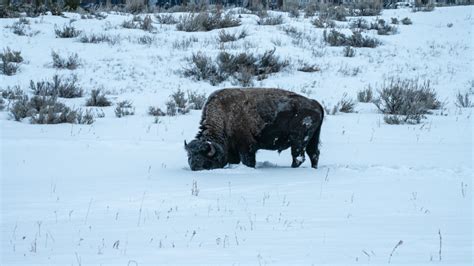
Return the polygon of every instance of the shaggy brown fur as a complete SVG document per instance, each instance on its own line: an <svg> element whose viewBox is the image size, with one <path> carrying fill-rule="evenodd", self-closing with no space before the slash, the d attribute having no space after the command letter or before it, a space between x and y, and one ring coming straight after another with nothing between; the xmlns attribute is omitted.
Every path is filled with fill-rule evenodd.
<svg viewBox="0 0 474 266"><path fill-rule="evenodd" d="M219 90L210 95L203 110L201 122L200 131L193 142L201 143L200 148L187 148L190 165L193 170L207 169L223 167L228 163L238 163L242 161L246 166L255 167L255 154L258 149L283 150L291 147L293 159L292 167L297 167L303 162L305 150L310 157L313 167L317 167L319 155L318 145L321 126L323 118L323 108L318 102L292 92L279 89L253 88L245 88L241 89L225 89ZM212 155L219 157L214 159L204 158L210 160L207 167L200 165L193 165L194 157L198 156L194 150L201 149L201 154L212 149L218 152ZM202 142L208 142L208 150L202 147ZM212 166L211 161L216 163ZM195 143L193 147L197 147Z"/></svg>

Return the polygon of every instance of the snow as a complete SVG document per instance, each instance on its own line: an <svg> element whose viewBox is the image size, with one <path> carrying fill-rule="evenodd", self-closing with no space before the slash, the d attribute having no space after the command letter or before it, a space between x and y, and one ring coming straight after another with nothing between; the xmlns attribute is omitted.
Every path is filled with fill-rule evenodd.
<svg viewBox="0 0 474 266"><path fill-rule="evenodd" d="M228 51L237 52L248 50L261 53L278 43L276 53L291 60L290 69L258 82L254 86L285 88L334 105L344 93L355 98L357 90L383 83L385 78L393 76L428 79L446 105L444 110L436 112L418 125L386 125L372 104L357 103L357 113L326 115L321 134L322 143L319 170L311 169L309 160L296 169L291 168L291 152L259 151L255 170L238 164L211 171L190 171L182 141L191 140L198 131L200 111L176 117L162 117L157 124L146 112L150 105L163 107L170 94L178 88L208 93L233 84L229 81L216 87L184 77L178 72L187 65L185 58L199 50L213 56L219 52L218 31L195 33L176 32L173 26L156 24L157 34L120 28L121 22L131 16L109 14L105 20L81 20L76 14L66 13L67 18L46 16L30 19L32 31L41 31L33 37L17 36L5 27L16 20L0 19L0 46L20 50L26 61L15 76L0 75L0 87L19 85L27 92L30 80L50 79L55 73L67 76L75 73L86 91L103 86L113 101L131 100L136 108L135 115L116 119L112 107L102 108L106 116L91 125L36 125L13 121L7 112L0 112L1 217L0 265L92 265L231 264L235 265L294 264L387 264L424 264L472 265L473 236L472 225L473 131L472 108L457 108L454 104L456 92L472 90L474 58L472 44L473 6L437 8L432 12L411 13L409 9L385 10L381 18L410 17L414 25L399 25L399 34L391 36L377 36L384 44L376 49L358 48L354 58L343 58L341 47L327 47L321 43L322 30L314 28L308 19L285 17L285 27L292 26L304 32L304 40L298 44L278 26L258 26L254 15L243 15L243 25L231 32L247 29L249 36L225 47ZM121 36L121 44L83 44L71 39L54 38L54 25L61 26L75 17L73 25L87 33L98 32ZM63 54L78 53L83 65L74 71L51 68L51 49ZM306 73L295 71L302 62L320 65L322 72ZM144 35L154 36L155 42L149 46L136 43L136 38ZM192 37L198 38L187 49L176 48L176 44ZM70 106L83 107L85 99L61 100ZM356 68L360 69L355 76L343 74Z"/></svg>

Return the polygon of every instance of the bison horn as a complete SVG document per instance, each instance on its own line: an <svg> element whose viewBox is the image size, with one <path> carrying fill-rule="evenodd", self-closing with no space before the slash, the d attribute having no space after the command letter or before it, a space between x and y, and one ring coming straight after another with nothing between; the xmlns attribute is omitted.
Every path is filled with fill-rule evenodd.
<svg viewBox="0 0 474 266"><path fill-rule="evenodd" d="M187 149L187 145L188 145L185 139L184 141L184 145L185 149Z"/></svg>
<svg viewBox="0 0 474 266"><path fill-rule="evenodd" d="M208 153L208 157L211 157L215 155L216 151L214 145L213 146L210 142L209 144L210 150Z"/></svg>

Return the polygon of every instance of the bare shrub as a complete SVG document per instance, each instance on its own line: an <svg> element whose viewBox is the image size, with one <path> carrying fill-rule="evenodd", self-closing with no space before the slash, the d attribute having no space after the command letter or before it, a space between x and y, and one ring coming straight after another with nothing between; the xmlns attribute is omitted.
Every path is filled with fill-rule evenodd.
<svg viewBox="0 0 474 266"><path fill-rule="evenodd" d="M109 101L101 89L94 89L91 91L91 95L90 98L87 99L85 105L87 106L91 106L104 107L109 106L112 104L111 101Z"/></svg>
<svg viewBox="0 0 474 266"><path fill-rule="evenodd" d="M307 18L314 16L318 10L318 4L314 3L308 3L305 8L304 11L305 14L304 17Z"/></svg>
<svg viewBox="0 0 474 266"><path fill-rule="evenodd" d="M251 85L249 78L257 75L260 79L264 79L269 74L278 72L289 64L289 62L285 60L280 60L280 58L274 54L276 49L266 51L262 56L256 56L250 53L242 53L235 55L230 54L226 52L220 52L217 58L217 63L219 66L219 70L222 74L224 80L225 79L230 76L232 76L243 85L246 86Z"/></svg>
<svg viewBox="0 0 474 266"><path fill-rule="evenodd" d="M349 98L348 99L347 93L344 93L342 99L336 104L338 107L338 111L344 113L353 113L356 105L356 103L353 99Z"/></svg>
<svg viewBox="0 0 474 266"><path fill-rule="evenodd" d="M121 25L123 28L132 29L141 29L145 31L152 32L156 29L153 25L153 22L150 15L146 15L144 19L138 16L133 16L132 20L127 20L123 21Z"/></svg>
<svg viewBox="0 0 474 266"><path fill-rule="evenodd" d="M80 31L75 29L75 27L71 25L63 25L63 27L61 28L56 28L55 26L55 34L57 38L74 38L78 36L82 32Z"/></svg>
<svg viewBox="0 0 474 266"><path fill-rule="evenodd" d="M244 30L243 30L239 33L234 33L234 34L226 32L225 30L221 30L219 33L218 37L218 41L222 43L236 41L244 38L247 36L247 32Z"/></svg>
<svg viewBox="0 0 474 266"><path fill-rule="evenodd" d="M170 96L171 100L176 103L177 108L181 109L185 109L187 105L188 101L185 96L185 92L180 89L176 90L178 91L173 92Z"/></svg>
<svg viewBox="0 0 474 266"><path fill-rule="evenodd" d="M357 98L359 102L368 103L372 101L373 99L373 91L371 87L369 85L368 87L364 89L359 91L357 94Z"/></svg>
<svg viewBox="0 0 474 266"><path fill-rule="evenodd" d="M426 81L419 84L417 80L403 79L391 79L386 83L385 83L379 91L379 95L373 102L380 111L387 116L383 119L388 123L406 123L415 124L419 123L425 114L429 114L430 110L442 108L442 103L437 98L436 92L430 87L430 82Z"/></svg>
<svg viewBox="0 0 474 266"><path fill-rule="evenodd" d="M326 17L327 18L320 16L316 18L311 23L317 28L334 28L335 26L335 22L332 20Z"/></svg>
<svg viewBox="0 0 474 266"><path fill-rule="evenodd" d="M321 103L324 109L325 113L325 114L330 115L334 115L338 112L339 108L339 106L338 104L334 105L331 108L331 106L327 104L324 101L322 102Z"/></svg>
<svg viewBox="0 0 474 266"><path fill-rule="evenodd" d="M78 57L77 53L71 54L66 58L61 57L59 54L54 51L52 51L51 56L52 54L53 63L53 67L60 69L66 69L73 70L80 66L80 61Z"/></svg>
<svg viewBox="0 0 474 266"><path fill-rule="evenodd" d="M208 80L212 85L216 85L230 77L232 77L242 85L245 86L251 85L251 79L255 76L260 79L265 79L268 74L279 72L290 63L286 60L280 60L280 58L273 53L275 53L275 49L266 52L258 57L251 53L242 53L234 55L224 51L220 52L214 62L212 58L206 56L199 52L193 55L190 61L192 67L184 70L184 75L193 77L197 80Z"/></svg>
<svg viewBox="0 0 474 266"><path fill-rule="evenodd" d="M166 102L167 109L166 113L170 116L174 116L178 114L185 114L189 112L191 108L193 107L187 103L189 103L187 98L186 97L185 92L180 89L177 90L170 95L170 100Z"/></svg>
<svg viewBox="0 0 474 266"><path fill-rule="evenodd" d="M426 12L430 12L434 10L435 8L435 7L434 3L431 3L423 4L422 1L418 0L414 2L416 3L415 4L412 9L413 12L420 12L418 11Z"/></svg>
<svg viewBox="0 0 474 266"><path fill-rule="evenodd" d="M84 122L84 118L82 116L78 122L78 112L57 101L57 98L53 96L34 96L30 99L25 95L14 102L10 111L11 114L16 121L20 121L26 117L30 117L30 122L34 124L51 124Z"/></svg>
<svg viewBox="0 0 474 266"><path fill-rule="evenodd" d="M136 23L133 19L131 20L126 20L122 22L121 26L124 28L131 29L135 29L139 28L139 26L137 22Z"/></svg>
<svg viewBox="0 0 474 266"><path fill-rule="evenodd" d="M171 14L156 14L155 17L157 19L158 23L163 24L170 25L177 24L178 22L178 20Z"/></svg>
<svg viewBox="0 0 474 266"><path fill-rule="evenodd" d="M135 111L135 109L133 106L131 101L125 100L117 103L116 106L115 110L114 110L116 117L120 118L125 116L134 115Z"/></svg>
<svg viewBox="0 0 474 266"><path fill-rule="evenodd" d="M150 45L156 40L152 37L147 35L143 35L143 36L138 37L137 41L139 44L146 45Z"/></svg>
<svg viewBox="0 0 474 266"><path fill-rule="evenodd" d="M321 71L320 67L316 65L311 65L306 63L304 64L296 70L303 72L311 73L313 72L317 72Z"/></svg>
<svg viewBox="0 0 474 266"><path fill-rule="evenodd" d="M377 34L380 35L392 35L397 33L398 31L397 27L389 25L389 24L384 21L386 20L380 19L374 23L372 23L370 29L374 29L377 30Z"/></svg>
<svg viewBox="0 0 474 266"><path fill-rule="evenodd" d="M257 25L278 25L283 24L284 20L282 15L277 15L275 16L271 16L261 17L257 23L259 24Z"/></svg>
<svg viewBox="0 0 474 266"><path fill-rule="evenodd" d="M81 109L80 109L78 110L77 111L77 115L76 120L78 124L84 124L89 125L94 123L95 122L95 118L92 110L90 109L86 109L85 112Z"/></svg>
<svg viewBox="0 0 474 266"><path fill-rule="evenodd" d="M460 108L469 108L474 107L474 102L472 102L471 98L470 100L471 96L468 92L464 93L458 92L456 96L456 100L455 105Z"/></svg>
<svg viewBox="0 0 474 266"><path fill-rule="evenodd" d="M130 13L135 14L141 13L146 11L147 10L147 6L145 0L126 0L125 6L125 10Z"/></svg>
<svg viewBox="0 0 474 266"><path fill-rule="evenodd" d="M361 18L357 18L356 20L351 21L350 25L348 26L352 29L364 30L368 30L372 27L371 26L365 19Z"/></svg>
<svg viewBox="0 0 474 266"><path fill-rule="evenodd" d="M298 30L297 28L292 26L287 26L289 27L282 27L282 29L287 35L296 40L301 40L303 36L304 33L303 32Z"/></svg>
<svg viewBox="0 0 474 266"><path fill-rule="evenodd" d="M381 42L376 39L368 36L364 36L359 32L353 32L351 36L348 36L333 29L328 34L325 29L323 33L323 38L325 42L332 46L344 46L361 47L365 47L372 48L377 47Z"/></svg>
<svg viewBox="0 0 474 266"><path fill-rule="evenodd" d="M296 18L298 18L300 14L299 9L299 4L295 2L289 1L287 1L284 6L283 11L288 12L289 17Z"/></svg>
<svg viewBox="0 0 474 266"><path fill-rule="evenodd" d="M172 44L173 49L176 49L185 50L191 47L193 43L195 43L199 41L197 37L193 36L190 37L181 39L182 40L175 40Z"/></svg>
<svg viewBox="0 0 474 266"><path fill-rule="evenodd" d="M411 19L407 17L406 17L402 19L401 22L403 25L411 25L412 23Z"/></svg>
<svg viewBox="0 0 474 266"><path fill-rule="evenodd" d="M355 55L355 49L354 49L350 46L346 46L345 48L344 46L343 53L344 57L354 57Z"/></svg>
<svg viewBox="0 0 474 266"><path fill-rule="evenodd" d="M171 116L176 116L177 114L177 107L175 102L170 100L166 102L166 115Z"/></svg>
<svg viewBox="0 0 474 266"><path fill-rule="evenodd" d="M323 7L320 11L320 17L334 20L339 21L344 21L348 20L345 17L349 15L345 7L343 6L325 6L327 7Z"/></svg>
<svg viewBox="0 0 474 266"><path fill-rule="evenodd" d="M82 43L95 43L93 44L105 42L110 44L112 45L116 44L120 42L120 37L118 36L111 36L106 34L100 33L93 33L89 34L83 34L79 37L79 41Z"/></svg>
<svg viewBox="0 0 474 266"><path fill-rule="evenodd" d="M30 122L34 124L48 124L71 123L77 123L77 111L71 109L62 103L58 102L55 97L35 96L30 99Z"/></svg>
<svg viewBox="0 0 474 266"><path fill-rule="evenodd" d="M82 97L83 91L81 87L77 85L77 77L74 75L68 78L64 78L54 74L52 81L42 81L36 82L30 81L30 89L34 95L41 96L51 96L65 98L73 98Z"/></svg>
<svg viewBox="0 0 474 266"><path fill-rule="evenodd" d="M378 16L381 14L382 8L382 1L364 0L362 1L356 1L352 3L349 7L349 12L351 16Z"/></svg>
<svg viewBox="0 0 474 266"><path fill-rule="evenodd" d="M196 110L201 110L204 106L207 99L205 93L199 93L195 91L189 91L188 89L187 94L187 100L189 104L191 109Z"/></svg>
<svg viewBox="0 0 474 266"><path fill-rule="evenodd" d="M8 47L3 50L3 53L0 53L1 62L0 67L0 71L5 75L11 76L15 74L18 70L20 66L20 63L23 62L23 59L20 51L13 51Z"/></svg>
<svg viewBox="0 0 474 266"><path fill-rule="evenodd" d="M142 22L140 24L140 29L144 30L145 31L151 32L155 30L155 28L152 23L154 23L153 22L150 15L146 15Z"/></svg>
<svg viewBox="0 0 474 266"><path fill-rule="evenodd" d="M19 36L26 36L28 31L30 30L30 27L28 26L29 22L28 24L24 23L20 20L16 22L15 22L10 26L9 26L12 32L15 34Z"/></svg>
<svg viewBox="0 0 474 266"><path fill-rule="evenodd" d="M208 31L216 29L226 28L231 27L235 27L240 25L240 20L233 18L230 14L222 15L222 13L218 12L214 14L211 14L207 12L202 12L198 14L188 14L190 15L180 17L178 24L176 25L176 29L179 31L193 32L202 31Z"/></svg>
<svg viewBox="0 0 474 266"><path fill-rule="evenodd" d="M197 80L208 80L213 86L223 81L222 77L219 73L216 65L211 58L207 56L200 52L197 53L192 55L193 56L189 59L191 67L184 69L184 76L189 77L193 77Z"/></svg>
<svg viewBox="0 0 474 266"><path fill-rule="evenodd" d="M16 86L10 87L9 85L6 89L2 89L0 90L1 94L0 93L1 98L8 100L9 102L12 101L21 99L23 96L27 96L26 95L23 91L20 86Z"/></svg>
<svg viewBox="0 0 474 266"><path fill-rule="evenodd" d="M150 106L148 110L148 114L152 116L165 116L166 114L158 107Z"/></svg>
<svg viewBox="0 0 474 266"><path fill-rule="evenodd" d="M16 122L17 121L21 121L22 119L27 117L29 113L29 100L27 96L23 95L22 97L13 102L13 104L11 108L10 109L10 113Z"/></svg>

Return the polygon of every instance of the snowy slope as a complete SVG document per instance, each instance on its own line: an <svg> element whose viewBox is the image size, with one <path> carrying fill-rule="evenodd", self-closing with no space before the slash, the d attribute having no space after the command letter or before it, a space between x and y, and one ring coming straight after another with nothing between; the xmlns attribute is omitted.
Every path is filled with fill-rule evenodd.
<svg viewBox="0 0 474 266"><path fill-rule="evenodd" d="M359 48L355 58L342 57L342 47L329 47L322 44L322 30L314 28L308 19L285 17L285 25L299 28L312 41L298 45L278 26L257 26L255 15L243 15L243 25L230 31L248 30L249 36L225 48L235 52L248 50L260 53L277 45L277 54L292 61L289 69L258 82L255 86L280 87L298 92L311 90L310 97L329 103L336 103L344 92L354 98L357 91L369 85L381 84L386 77L397 76L431 80L433 87L446 103L445 110L429 116L419 125L386 125L372 104L357 104L358 113L327 116L323 124L320 169L310 169L309 160L297 169L290 168L291 158L289 150L281 153L261 151L257 154L257 169L251 169L239 164L220 170L192 172L188 166L182 140L191 140L197 132L201 112L193 110L189 115L161 118L157 125L146 112L149 105L163 106L169 95L178 88L209 93L219 88L234 85L229 82L216 86L183 77L180 72L193 52L204 51L210 55L219 53L218 30L205 33L188 33L175 31L174 26L155 24L158 33L153 34L138 30L123 29L119 25L131 16L109 14L105 20L81 20L75 13L66 16L79 19L72 24L85 32L104 32L121 37L121 44L83 44L71 39L54 38L54 27L69 23L69 18L46 16L32 19L31 29L41 31L34 37L17 36L4 26L13 24L13 19L0 19L0 48L8 46L21 52L26 61L15 76L0 75L0 88L20 84L26 92L30 80L50 79L55 73L70 75L70 70L57 70L51 67L51 49L63 54L77 52L83 64L75 72L86 92L103 85L114 101L131 99L136 107L136 116L115 118L112 107L104 108L105 116L91 125L36 125L13 121L7 112L0 112L1 155L1 222L0 265L97 265L226 264L243 265L340 264L425 264L472 265L473 243L472 220L473 125L472 108L458 109L454 104L456 92L469 90L473 80L473 51L472 32L474 20L472 7L449 7L426 13L412 13L408 10L387 10L381 15L384 19L410 17L414 25L399 25L399 35L377 36L384 44L376 49ZM306 73L296 71L302 62L320 65L322 72ZM136 39L145 34L155 39L151 46L136 44ZM176 44L191 37L198 38L187 49L176 48ZM70 106L83 107L83 99L62 100ZM360 68L357 76L345 75L341 69Z"/></svg>

